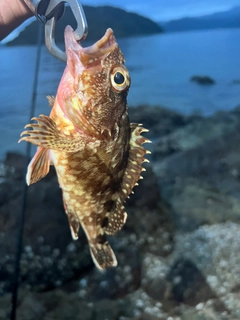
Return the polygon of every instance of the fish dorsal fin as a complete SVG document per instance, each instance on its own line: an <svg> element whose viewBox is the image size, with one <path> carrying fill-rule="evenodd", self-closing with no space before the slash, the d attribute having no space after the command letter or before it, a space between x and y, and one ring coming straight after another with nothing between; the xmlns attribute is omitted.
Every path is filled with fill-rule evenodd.
<svg viewBox="0 0 240 320"><path fill-rule="evenodd" d="M36 152L36 153L29 164L26 177L26 181L28 185L35 183L47 175L49 171L50 161L49 150L42 147L39 147Z"/></svg>
<svg viewBox="0 0 240 320"><path fill-rule="evenodd" d="M141 132L148 132L148 130L144 128L139 124L131 123L131 132L130 143L129 156L127 166L123 178L121 186L120 195L121 200L124 201L131 193L134 186L137 185L137 181L142 177L140 175L142 171L145 171L145 168L141 167L143 162L150 162L145 157L144 159L145 154L151 153L143 147L142 144L151 142L150 140L141 136Z"/></svg>

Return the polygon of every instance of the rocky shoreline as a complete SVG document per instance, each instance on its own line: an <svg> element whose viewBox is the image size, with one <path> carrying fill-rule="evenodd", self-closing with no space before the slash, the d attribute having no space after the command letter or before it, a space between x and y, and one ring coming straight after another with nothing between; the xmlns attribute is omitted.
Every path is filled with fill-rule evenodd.
<svg viewBox="0 0 240 320"><path fill-rule="evenodd" d="M140 122L151 131L146 136L154 142L150 145L145 145L153 152L149 157L150 163L139 186L134 189L135 193L127 203L128 220L123 229L115 236L109 239L118 259L119 264L117 268L101 273L93 266L84 234L80 232L79 240L74 243L71 239L67 219L63 209L61 196L54 170L40 182L28 188L21 266L21 282L18 309L18 320L24 319L47 320L53 319L110 320L213 320L236 320L240 318L240 138L240 108L228 112L220 112L208 118L197 116L186 116L158 107L141 106L129 109L131 122ZM5 160L0 163L0 234L1 244L0 267L0 320L9 318L11 282L14 270L13 265L17 240L18 217L22 199L23 178L25 173L25 160L23 156L13 153L8 153Z"/></svg>

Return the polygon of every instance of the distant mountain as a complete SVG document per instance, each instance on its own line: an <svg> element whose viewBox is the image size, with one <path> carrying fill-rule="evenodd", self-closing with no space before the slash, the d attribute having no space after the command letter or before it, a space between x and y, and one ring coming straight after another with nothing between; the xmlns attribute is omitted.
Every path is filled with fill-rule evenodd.
<svg viewBox="0 0 240 320"><path fill-rule="evenodd" d="M231 28L240 28L240 5L225 12L221 12L209 15L201 16L202 17L188 18L188 17L177 20L174 20L166 22L159 22L165 32L170 32L185 31L205 29Z"/></svg>
<svg viewBox="0 0 240 320"><path fill-rule="evenodd" d="M158 24L147 18L134 13L130 13L118 8L107 6L98 7L84 6L84 9L88 24L89 30L87 40L97 40L103 36L107 28L111 27L114 31L116 38L132 36L154 34L163 32L162 28ZM36 44L36 40L38 32L38 21L34 21L31 25L27 26L20 34L19 36L12 41L7 44L9 45ZM63 42L63 36L66 25L70 24L75 30L76 26L76 22L70 9L66 7L66 11L62 19L57 22L55 33L55 40L57 44Z"/></svg>

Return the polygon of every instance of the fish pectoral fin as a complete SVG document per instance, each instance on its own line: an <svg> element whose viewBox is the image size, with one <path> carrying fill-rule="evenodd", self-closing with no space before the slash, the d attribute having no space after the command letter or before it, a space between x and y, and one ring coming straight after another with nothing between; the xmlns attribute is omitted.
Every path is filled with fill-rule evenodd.
<svg viewBox="0 0 240 320"><path fill-rule="evenodd" d="M84 148L86 144L84 140L79 136L75 137L62 133L57 127L55 122L49 117L44 115L40 115L39 118L35 117L30 120L36 121L37 123L26 124L25 128L30 128L30 129L22 132L19 142L23 141L27 141L34 144L45 148L59 151L72 152L80 151Z"/></svg>
<svg viewBox="0 0 240 320"><path fill-rule="evenodd" d="M36 152L36 153L29 164L26 177L26 181L27 185L30 185L37 182L48 174L49 170L50 163L49 150L42 147L39 147Z"/></svg>
<svg viewBox="0 0 240 320"><path fill-rule="evenodd" d="M120 230L121 230L126 221L127 217L127 213L125 212L125 208L120 200L119 202L118 200L116 207L110 212L106 214L105 220L104 231L107 233L105 234L113 235Z"/></svg>
<svg viewBox="0 0 240 320"><path fill-rule="evenodd" d="M120 195L122 202L131 194L133 188L137 183L140 178L142 178L140 175L142 171L145 171L145 168L141 167L143 162L149 162L149 160L144 157L145 155L151 153L143 147L142 144L147 143L151 143L150 139L145 138L140 134L143 132L148 132L148 130L144 128L139 124L131 123L131 130L130 145L129 156L127 166L123 178L121 186Z"/></svg>

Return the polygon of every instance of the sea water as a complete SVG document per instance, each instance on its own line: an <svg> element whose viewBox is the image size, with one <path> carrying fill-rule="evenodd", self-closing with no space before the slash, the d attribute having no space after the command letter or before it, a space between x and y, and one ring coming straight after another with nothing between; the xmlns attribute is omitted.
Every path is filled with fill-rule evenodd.
<svg viewBox="0 0 240 320"><path fill-rule="evenodd" d="M141 37L117 39L126 60L126 64L131 74L131 87L129 92L128 103L130 107L145 104L151 106L162 106L186 114L198 113L208 116L219 110L230 110L240 104L240 84L234 84L234 80L240 80L240 29L228 29L224 30L213 30L163 34ZM29 122L37 50L36 46L26 46L12 47L0 46L0 159L4 157L6 151L13 150L24 152L26 143L16 144L25 124ZM38 74L38 83L36 95L36 106L35 115L37 116L42 113L48 115L50 111L45 95L55 95L65 64L52 57L43 46L41 51L40 68ZM217 82L213 86L201 86L189 80L194 75L208 75Z"/></svg>

